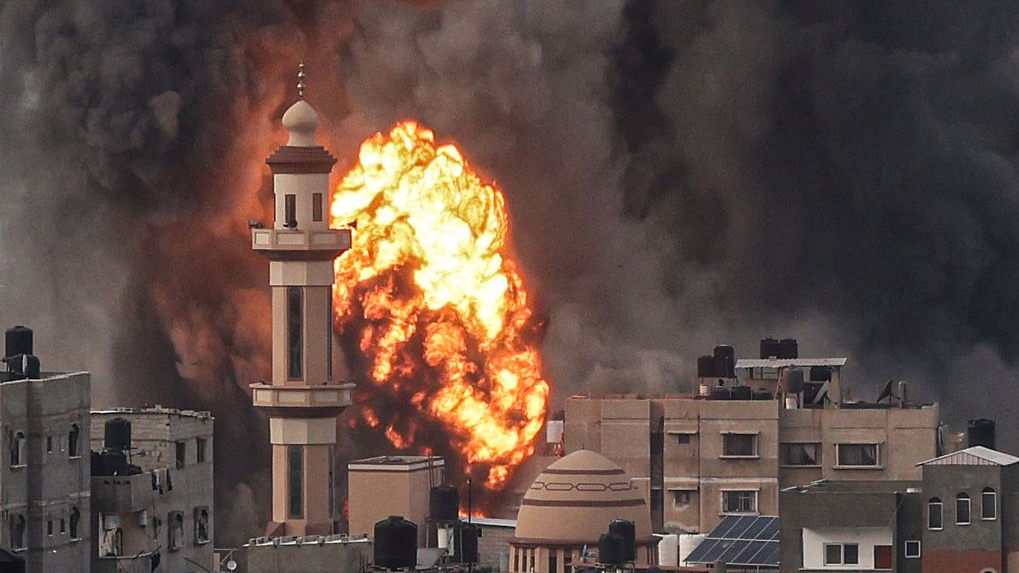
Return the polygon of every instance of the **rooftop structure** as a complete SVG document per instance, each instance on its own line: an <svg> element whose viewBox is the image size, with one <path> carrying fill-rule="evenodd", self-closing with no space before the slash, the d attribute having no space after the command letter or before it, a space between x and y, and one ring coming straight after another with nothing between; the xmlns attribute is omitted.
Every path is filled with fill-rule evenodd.
<svg viewBox="0 0 1019 573"><path fill-rule="evenodd" d="M428 528L426 522L429 515L429 493L432 487L444 483L445 462L441 457L423 456L383 456L351 461L348 465L348 518L350 534L372 536L375 524L392 515L398 515L418 525L418 547L424 547L428 541Z"/></svg>

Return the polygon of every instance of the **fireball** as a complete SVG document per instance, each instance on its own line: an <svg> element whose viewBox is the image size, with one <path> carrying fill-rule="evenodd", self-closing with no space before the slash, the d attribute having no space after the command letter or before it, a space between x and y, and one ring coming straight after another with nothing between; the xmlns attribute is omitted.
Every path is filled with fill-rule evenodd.
<svg viewBox="0 0 1019 573"><path fill-rule="evenodd" d="M503 193L474 173L455 145L436 145L434 133L411 120L396 124L388 134L377 133L361 144L356 165L346 174L333 195L331 226L355 226L352 248L335 262L334 312L337 331L357 343L367 376L376 389L405 402L423 419L438 424L467 463L488 467L486 487L498 490L517 466L531 455L546 413L549 386L541 373L541 361L533 326L534 318L525 287L507 245L508 221ZM399 449L414 446L416 423L385 424L385 437ZM377 411L366 405L360 414L369 426L379 426Z"/></svg>

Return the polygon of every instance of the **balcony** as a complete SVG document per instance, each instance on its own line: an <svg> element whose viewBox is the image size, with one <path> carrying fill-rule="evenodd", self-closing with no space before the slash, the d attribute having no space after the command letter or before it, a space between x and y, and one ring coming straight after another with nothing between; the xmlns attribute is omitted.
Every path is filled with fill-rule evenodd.
<svg viewBox="0 0 1019 573"><path fill-rule="evenodd" d="M315 230L293 229L252 229L252 248L271 260L331 260L351 247L351 229L321 229Z"/></svg>
<svg viewBox="0 0 1019 573"><path fill-rule="evenodd" d="M351 391L356 385L349 383L318 385L314 386L293 386L262 384L252 384L253 396L253 404L257 407L269 408L282 411L289 408L308 409L320 409L324 411L339 411L352 404Z"/></svg>

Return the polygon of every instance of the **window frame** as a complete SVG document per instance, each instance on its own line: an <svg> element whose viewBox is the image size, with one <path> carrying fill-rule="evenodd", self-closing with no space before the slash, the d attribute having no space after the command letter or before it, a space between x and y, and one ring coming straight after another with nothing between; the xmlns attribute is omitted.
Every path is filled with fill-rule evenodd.
<svg viewBox="0 0 1019 573"><path fill-rule="evenodd" d="M927 505L927 528L931 531L942 531L944 528L944 519L943 502L937 497L933 497L928 500ZM932 523L932 515L933 517L932 508L937 505L938 524L935 528Z"/></svg>
<svg viewBox="0 0 1019 573"><path fill-rule="evenodd" d="M921 540L905 540L904 543L903 552L904 558L909 559L916 559L921 558L922 552L922 545ZM915 548L915 553L910 551L911 543Z"/></svg>
<svg viewBox="0 0 1019 573"><path fill-rule="evenodd" d="M69 519L69 535L72 541L79 541L82 539L80 535L81 533L81 514L79 509L75 505L72 509Z"/></svg>
<svg viewBox="0 0 1019 573"><path fill-rule="evenodd" d="M882 443L878 442L846 442L835 444L835 463L833 467L836 469L883 469L882 458ZM842 458L842 448L845 446L857 447L874 446L874 464L844 464Z"/></svg>
<svg viewBox="0 0 1019 573"><path fill-rule="evenodd" d="M722 459L759 459L759 433L755 432L735 432L729 431L727 432L722 432L722 452L719 457ZM751 438L751 444L752 454L735 454L727 453L727 441L735 436Z"/></svg>
<svg viewBox="0 0 1019 573"><path fill-rule="evenodd" d="M68 455L69 459L77 459L81 457L81 449L80 445L81 437L80 425L73 423L67 434L68 438Z"/></svg>
<svg viewBox="0 0 1019 573"><path fill-rule="evenodd" d="M692 489L684 489L671 489L667 490L672 494L672 507L674 508L689 507L693 502L693 495L698 490ZM680 503L677 498L682 494L686 496L686 502Z"/></svg>
<svg viewBox="0 0 1019 573"><path fill-rule="evenodd" d="M315 192L312 196L312 222L322 222L324 218L323 216L324 206L324 194L320 192Z"/></svg>
<svg viewBox="0 0 1019 573"><path fill-rule="evenodd" d="M860 544L847 542L825 542L823 545L823 563L824 567L841 566L860 566ZM831 547L839 547L839 561L835 562L829 561L828 549ZM850 563L846 561L846 547L855 547L856 551L856 557L854 562Z"/></svg>
<svg viewBox="0 0 1019 573"><path fill-rule="evenodd" d="M780 444L780 464L782 467L799 468L818 468L823 467L823 458L822 454L823 446L821 442L784 442ZM813 464L806 464L790 463L789 456L788 448L791 446L812 446L815 448Z"/></svg>
<svg viewBox="0 0 1019 573"><path fill-rule="evenodd" d="M956 519L955 524L959 526L969 525L972 524L972 498L965 492L960 492L955 496ZM966 521L961 521L961 515L960 508L963 507L960 502L965 502Z"/></svg>
<svg viewBox="0 0 1019 573"><path fill-rule="evenodd" d="M207 460L207 456L208 440L203 437L196 437L196 463L205 463Z"/></svg>
<svg viewBox="0 0 1019 573"><path fill-rule="evenodd" d="M981 492L981 521L993 521L997 519L997 498L996 489L989 487L985 487ZM986 505L988 496L991 498L991 506L992 512L989 517L986 513L987 506Z"/></svg>
<svg viewBox="0 0 1019 573"><path fill-rule="evenodd" d="M287 448L287 519L303 519L305 515L304 490L305 486L304 481L305 454L303 446L290 444Z"/></svg>
<svg viewBox="0 0 1019 573"><path fill-rule="evenodd" d="M204 506L194 508L193 524L194 528L193 536L195 545L204 545L210 543L211 539L209 528L209 519L210 515L209 508ZM200 527L204 522L204 536L200 534Z"/></svg>
<svg viewBox="0 0 1019 573"><path fill-rule="evenodd" d="M178 440L174 442L175 446L175 467L179 470L183 469L187 464L187 455L186 440Z"/></svg>
<svg viewBox="0 0 1019 573"><path fill-rule="evenodd" d="M168 514L167 541L167 547L168 551L173 552L179 551L185 547L186 543L183 524L183 513L179 511L173 511ZM179 532L179 543L174 543L175 537L175 532Z"/></svg>
<svg viewBox="0 0 1019 573"><path fill-rule="evenodd" d="M285 293L286 339L286 366L287 380L303 380L305 375L304 370L303 341L305 302L305 292L301 286L288 286Z"/></svg>
<svg viewBox="0 0 1019 573"><path fill-rule="evenodd" d="M755 489L724 489L720 491L720 515L759 515L759 490ZM733 494L751 494L752 504L752 509L747 511L727 510L726 497Z"/></svg>
<svg viewBox="0 0 1019 573"><path fill-rule="evenodd" d="M27 453L26 449L27 441L27 437L23 431L17 430L11 436L9 447L9 468L14 469L23 468L27 466Z"/></svg>
<svg viewBox="0 0 1019 573"><path fill-rule="evenodd" d="M297 228L297 199L296 194L284 194L284 216L285 226Z"/></svg>

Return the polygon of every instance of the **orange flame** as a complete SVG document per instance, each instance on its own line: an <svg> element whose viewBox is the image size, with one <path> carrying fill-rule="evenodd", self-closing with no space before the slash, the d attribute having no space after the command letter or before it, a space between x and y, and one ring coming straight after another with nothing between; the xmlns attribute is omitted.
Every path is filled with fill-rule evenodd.
<svg viewBox="0 0 1019 573"><path fill-rule="evenodd" d="M443 425L468 464L482 463L489 468L486 488L499 489L515 468L531 455L546 412L549 386L542 376L538 349L526 332L532 316L522 279L510 257L506 239L509 225L502 191L481 181L453 144L436 146L433 132L410 120L396 124L387 135L378 133L361 144L358 161L335 190L330 221L335 228L354 223L353 247L335 262L334 305L338 330L352 334L368 364L366 369L374 386L396 391L425 417ZM386 427L385 434L394 445L402 448L414 442L413 431L400 432L399 425ZM371 409L368 423L379 424Z"/></svg>

